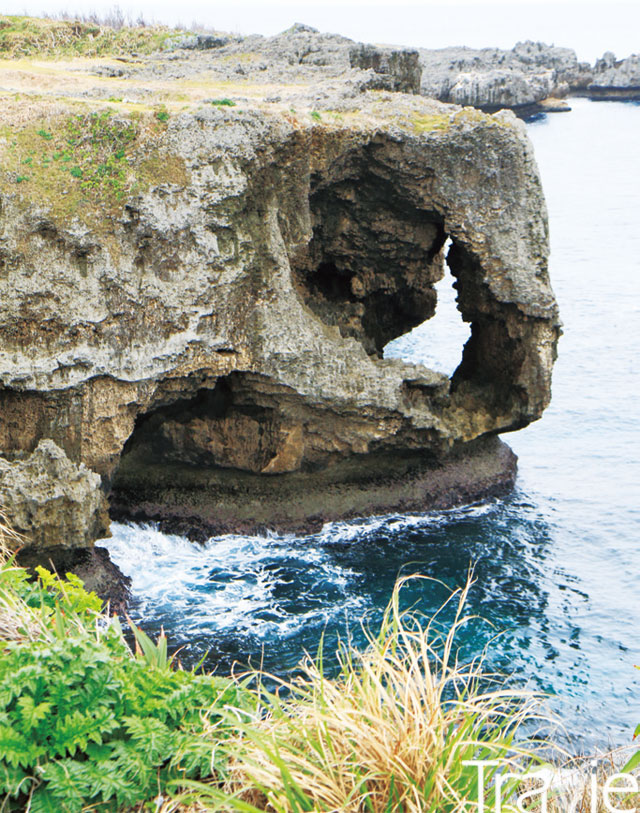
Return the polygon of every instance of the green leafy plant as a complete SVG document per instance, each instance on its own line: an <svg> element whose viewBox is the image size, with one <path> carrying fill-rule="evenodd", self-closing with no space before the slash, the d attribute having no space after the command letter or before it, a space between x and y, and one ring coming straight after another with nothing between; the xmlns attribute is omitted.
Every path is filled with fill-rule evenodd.
<svg viewBox="0 0 640 813"><path fill-rule="evenodd" d="M53 134L52 133L48 131L43 129L39 129L36 133L44 139L48 141L52 140L53 136Z"/></svg>
<svg viewBox="0 0 640 813"><path fill-rule="evenodd" d="M216 740L229 736L230 729L223 720L225 706L246 707L240 686L227 680L173 668L164 634L155 645L142 631L133 629L140 651L134 658L125 641L119 621L101 616L102 602L93 594L85 591L79 578L69 574L65 580L38 567L38 581L33 581L9 559L0 568L0 795L6 812L28 808L35 813L78 813L89 805L112 811L146 802L168 786L179 788L186 779L224 777L225 757L214 749L215 741L203 736L204 727L216 729Z"/></svg>
<svg viewBox="0 0 640 813"><path fill-rule="evenodd" d="M161 111L156 112L156 117L159 121L164 122L168 121L169 117L169 115L168 111L164 110L159 110Z"/></svg>
<svg viewBox="0 0 640 813"><path fill-rule="evenodd" d="M637 769L640 764L640 748L631 756L625 764L622 769L623 772L631 772ZM633 739L636 740L640 735L640 723L635 729L633 736ZM640 669L640 666L636 666L635 669Z"/></svg>
<svg viewBox="0 0 640 813"><path fill-rule="evenodd" d="M231 107L236 106L236 102L228 98L217 99L211 100L211 104L215 106L227 106Z"/></svg>
<svg viewBox="0 0 640 813"><path fill-rule="evenodd" d="M310 115L313 119L317 121L321 121L321 114L317 111L313 110L315 111L311 111Z"/></svg>

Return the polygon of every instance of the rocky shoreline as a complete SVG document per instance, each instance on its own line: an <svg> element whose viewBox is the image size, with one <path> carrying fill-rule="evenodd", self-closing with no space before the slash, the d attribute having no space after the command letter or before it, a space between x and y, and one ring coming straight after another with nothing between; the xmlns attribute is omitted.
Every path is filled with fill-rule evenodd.
<svg viewBox="0 0 640 813"><path fill-rule="evenodd" d="M504 495L512 489L516 479L517 458L506 444L494 437L480 439L439 460L430 460L422 453L369 455L363 460L351 458L320 472L300 472L269 478L246 472L165 464L153 466L142 460L136 464L128 460L118 473L117 483L110 495L111 515L114 520L157 523L162 530L202 542L215 535L273 531L284 533L315 533L327 522L393 513L407 513L446 509Z"/></svg>
<svg viewBox="0 0 640 813"><path fill-rule="evenodd" d="M570 96L585 96L594 100L635 100L639 98L640 78L640 58L636 55L618 61L613 53L608 52L593 65L578 60L574 50L528 41L517 44L512 50L493 49L447 48L436 51L420 50L422 73L421 93L442 101L474 106L490 113L508 107L524 118L542 112L563 112L570 109L564 99Z"/></svg>
<svg viewBox="0 0 640 813"><path fill-rule="evenodd" d="M230 531L315 529L324 521L374 513L445 508L504 492L514 483L516 457L495 437L538 419L549 402L560 321L549 279L546 206L525 125L507 110L493 115L424 97L424 53L408 49L376 48L297 26L278 36L179 42L150 57L80 60L56 68L55 89L44 95L32 91L23 74L6 73L3 101L8 129L0 140L0 296L0 492L10 520L44 558L66 547L85 551L108 532L107 509L119 518L153 519L193 536ZM453 376L383 357L385 344L433 316L445 258L456 280L458 310L472 331ZM39 65L32 83L42 85Z"/></svg>

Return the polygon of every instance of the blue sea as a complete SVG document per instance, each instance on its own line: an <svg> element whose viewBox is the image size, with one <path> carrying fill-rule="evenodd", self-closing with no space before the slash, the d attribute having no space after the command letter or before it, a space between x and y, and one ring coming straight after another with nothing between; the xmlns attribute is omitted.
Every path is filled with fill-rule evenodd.
<svg viewBox="0 0 640 813"><path fill-rule="evenodd" d="M546 115L528 124L548 203L551 237L551 275L565 328L554 373L552 404L538 423L504 438L520 457L516 491L506 498L436 514L385 516L329 525L316 535L223 536L202 546L147 526L115 524L107 545L115 562L133 579L132 618L154 634L163 627L185 663L194 663L206 654L206 665L225 675L235 663L259 665L281 675L293 670L305 652L316 653L322 635L329 655L340 638L363 642L362 618L374 628L399 574L421 573L434 578L408 584L404 599L427 613L437 610L451 588L464 584L471 566L476 577L467 609L480 617L468 625L460 640L463 655L471 657L486 651L489 666L549 695L549 702L562 721L569 746L578 753L630 742L640 711L640 599L640 151L640 105L572 99L572 113ZM468 330L457 314L450 277L438 285L439 305L435 318L388 346L386 354L419 361L450 374L457 364Z"/></svg>

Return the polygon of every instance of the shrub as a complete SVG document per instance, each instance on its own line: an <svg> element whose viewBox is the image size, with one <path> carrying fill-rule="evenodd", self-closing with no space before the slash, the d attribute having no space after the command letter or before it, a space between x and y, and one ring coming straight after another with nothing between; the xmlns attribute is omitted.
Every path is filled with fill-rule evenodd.
<svg viewBox="0 0 640 813"><path fill-rule="evenodd" d="M100 810L116 810L152 799L167 786L178 787L186 779L223 777L225 760L212 744L230 733L222 711L227 704L240 708L245 705L242 689L236 684L207 675L173 668L163 635L156 645L137 629L138 652L135 658L125 642L119 622L101 616L102 603L95 595L85 592L79 579L70 574L64 581L40 568L38 582L29 581L25 571L12 565L9 559L0 570L0 798L4 797L3 812L28 809L34 813L77 813L88 806L100 805ZM213 740L202 737L205 723L209 732L215 732Z"/></svg>
<svg viewBox="0 0 640 813"><path fill-rule="evenodd" d="M211 104L215 106L230 106L228 107L236 106L236 102L228 98L217 99L211 100Z"/></svg>

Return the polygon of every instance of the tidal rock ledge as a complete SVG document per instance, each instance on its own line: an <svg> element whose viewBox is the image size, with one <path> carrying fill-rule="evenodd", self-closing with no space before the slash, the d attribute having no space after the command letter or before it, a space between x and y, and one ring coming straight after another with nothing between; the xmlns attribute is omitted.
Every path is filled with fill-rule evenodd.
<svg viewBox="0 0 640 813"><path fill-rule="evenodd" d="M92 506L108 496L118 516L163 520L202 532L276 527L299 531L325 520L386 511L442 507L496 493L513 483L515 459L495 437L539 418L549 401L559 325L556 303L549 283L546 210L537 169L523 124L507 111L492 116L397 92L331 92L324 108L315 82L306 103L299 89L296 107L242 100L234 107L198 106L158 121L151 115L131 121L123 111L111 123L127 132L128 176L146 178L113 198L84 198L75 208L52 187L0 182L2 225L0 245L0 449L8 461L19 461L49 438L73 464L94 471ZM472 326L461 364L451 378L417 365L382 358L384 345L434 315L436 282L443 277L445 254L456 281L460 314ZM72 113L57 101L54 110L33 106L32 119L19 127L44 128L55 139ZM85 546L104 531L99 523L77 540ZM0 144L0 167L11 149Z"/></svg>

